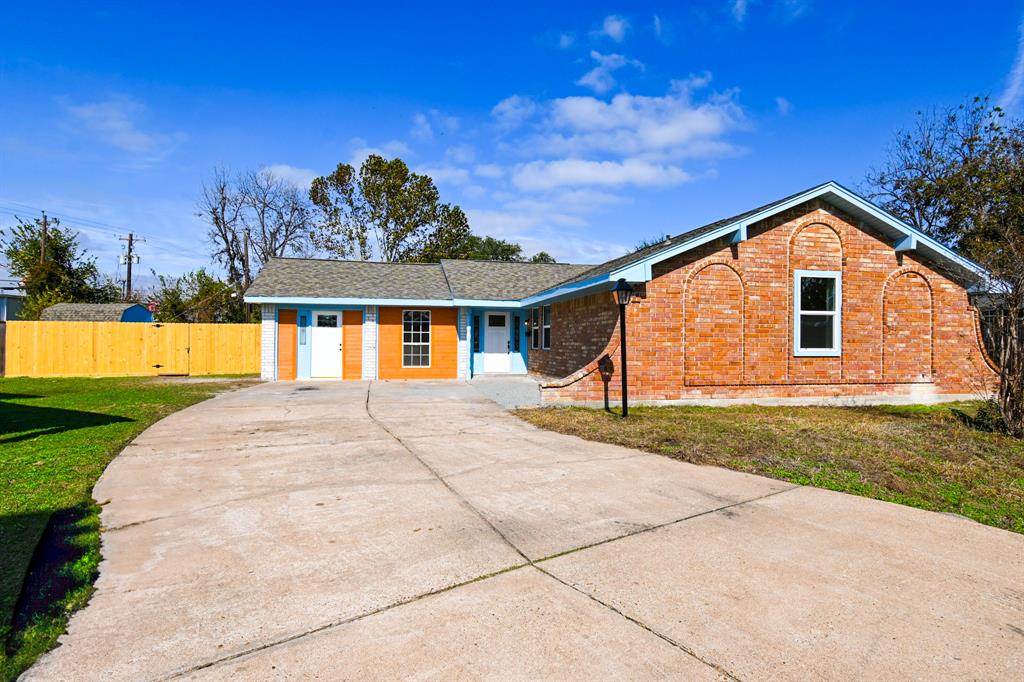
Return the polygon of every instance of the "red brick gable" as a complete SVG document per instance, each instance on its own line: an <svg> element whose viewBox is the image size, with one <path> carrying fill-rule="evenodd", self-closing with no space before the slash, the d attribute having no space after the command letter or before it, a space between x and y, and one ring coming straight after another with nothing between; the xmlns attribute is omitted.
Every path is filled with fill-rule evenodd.
<svg viewBox="0 0 1024 682"><path fill-rule="evenodd" d="M822 396L827 397L884 394L922 395L983 392L991 388L995 376L981 344L977 317L963 286L912 253L897 254L890 243L823 201L816 199L748 227L748 239L732 246L723 238L654 265L651 278L627 310L631 397L640 400ZM530 372L561 377L543 389L547 400L598 401L604 389L596 363L605 354L617 365L617 309L608 293L554 304L551 351L530 351ZM793 351L793 276L795 270L825 270L842 272L842 353L837 357L797 357ZM610 385L612 397L618 395L617 372Z"/></svg>

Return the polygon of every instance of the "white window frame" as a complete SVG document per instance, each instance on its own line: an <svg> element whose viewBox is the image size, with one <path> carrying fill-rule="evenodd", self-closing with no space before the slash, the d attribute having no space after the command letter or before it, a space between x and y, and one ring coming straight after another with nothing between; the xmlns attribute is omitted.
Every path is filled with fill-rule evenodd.
<svg viewBox="0 0 1024 682"><path fill-rule="evenodd" d="M541 341L541 348L544 350L550 350L551 344L551 328L552 308L550 305L541 307L540 319L542 340Z"/></svg>
<svg viewBox="0 0 1024 682"><path fill-rule="evenodd" d="M795 270L793 282L793 299L794 303L793 326L793 352L795 357L839 357L842 353L842 273L838 271L810 270ZM801 285L802 279L811 277L816 278L832 278L835 282L835 295L836 303L834 311L801 310ZM828 315L834 317L833 330L833 342L831 348L801 348L801 318L803 314L810 315Z"/></svg>
<svg viewBox="0 0 1024 682"><path fill-rule="evenodd" d="M530 322L531 338L530 347L535 350L540 348L541 341L540 336L540 308L534 308L530 309Z"/></svg>
<svg viewBox="0 0 1024 682"><path fill-rule="evenodd" d="M402 309L402 346L401 350L402 354L402 369L430 369L433 357L431 345L432 337L432 316L430 310L418 309ZM427 342L406 342L404 338L405 334L406 313L412 312L425 313L427 324ZM405 349L406 345L415 346L421 346L426 345L428 363L425 365L407 365Z"/></svg>

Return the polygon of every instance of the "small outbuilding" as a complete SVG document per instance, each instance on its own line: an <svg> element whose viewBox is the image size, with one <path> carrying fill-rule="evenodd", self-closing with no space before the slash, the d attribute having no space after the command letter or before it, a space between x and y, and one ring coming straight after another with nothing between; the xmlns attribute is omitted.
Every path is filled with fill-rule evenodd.
<svg viewBox="0 0 1024 682"><path fill-rule="evenodd" d="M40 319L44 321L135 322L153 322L153 315L146 307L135 303L118 303L100 304L78 303L58 303L43 310Z"/></svg>

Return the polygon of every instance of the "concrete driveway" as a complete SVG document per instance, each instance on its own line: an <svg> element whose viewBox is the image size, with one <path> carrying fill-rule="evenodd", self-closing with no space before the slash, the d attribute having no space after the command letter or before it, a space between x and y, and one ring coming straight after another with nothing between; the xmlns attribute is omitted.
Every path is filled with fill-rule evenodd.
<svg viewBox="0 0 1024 682"><path fill-rule="evenodd" d="M94 492L104 505L104 560L92 603L73 617L63 642L25 675L30 679L362 679L366 678L753 679L1010 679L1024 670L1024 537L961 519L664 458L538 430L511 416L466 383L322 383L272 383L228 394L173 415L147 430L110 465Z"/></svg>

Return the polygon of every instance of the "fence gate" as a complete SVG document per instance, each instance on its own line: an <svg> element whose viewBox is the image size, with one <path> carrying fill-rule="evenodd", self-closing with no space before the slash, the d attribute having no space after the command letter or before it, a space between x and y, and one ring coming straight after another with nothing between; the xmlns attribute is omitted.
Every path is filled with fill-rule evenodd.
<svg viewBox="0 0 1024 682"><path fill-rule="evenodd" d="M190 350L189 345L189 324L169 324L153 323L151 329L154 335L153 344L155 361L152 366L157 375L186 375L190 374L189 355Z"/></svg>

